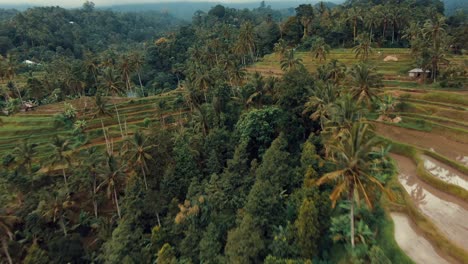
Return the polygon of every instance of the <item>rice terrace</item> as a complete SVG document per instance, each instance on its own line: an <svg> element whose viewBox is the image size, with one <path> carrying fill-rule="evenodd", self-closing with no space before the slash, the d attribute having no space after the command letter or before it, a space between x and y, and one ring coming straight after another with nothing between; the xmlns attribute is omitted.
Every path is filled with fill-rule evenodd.
<svg viewBox="0 0 468 264"><path fill-rule="evenodd" d="M180 11L170 3L96 5L88 0L65 8L47 6L13 9L0 9L0 263L256 263L279 264L344 263L468 263L468 70L466 8L454 10L451 1L356 1L297 4L285 1L253 3L180 3Z"/></svg>

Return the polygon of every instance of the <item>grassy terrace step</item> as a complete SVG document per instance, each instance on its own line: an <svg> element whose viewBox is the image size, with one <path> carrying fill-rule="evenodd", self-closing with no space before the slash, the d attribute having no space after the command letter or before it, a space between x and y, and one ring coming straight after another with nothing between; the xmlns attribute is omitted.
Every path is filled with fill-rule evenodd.
<svg viewBox="0 0 468 264"><path fill-rule="evenodd" d="M425 100L420 99L408 98L398 98L398 100L412 102L428 105L433 105L448 108L463 111L468 111L468 108L464 107L465 106L460 106L447 103L443 103Z"/></svg>
<svg viewBox="0 0 468 264"><path fill-rule="evenodd" d="M454 125L455 127L453 128L459 128L467 130L468 128L468 123L460 121L442 117L431 115L418 114L413 112L399 112L394 114L405 117L420 119L428 120L436 122L446 126Z"/></svg>

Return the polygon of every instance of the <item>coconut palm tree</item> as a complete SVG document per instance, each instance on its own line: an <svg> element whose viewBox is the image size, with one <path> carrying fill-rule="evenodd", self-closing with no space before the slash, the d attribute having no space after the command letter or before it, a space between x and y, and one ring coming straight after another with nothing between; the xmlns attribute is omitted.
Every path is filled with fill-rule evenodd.
<svg viewBox="0 0 468 264"><path fill-rule="evenodd" d="M255 61L255 43L254 30L253 26L251 22L246 22L241 25L241 27L239 31L239 35L238 40L235 45L235 51L238 55L242 56L243 64L246 65L245 56L250 54L252 61Z"/></svg>
<svg viewBox="0 0 468 264"><path fill-rule="evenodd" d="M299 58L295 58L295 54L294 49L290 49L286 57L282 60L281 61L281 69L284 71L288 71L302 67L303 67L302 61L303 60Z"/></svg>
<svg viewBox="0 0 468 264"><path fill-rule="evenodd" d="M311 113L309 117L311 120L315 121L319 120L322 130L324 129L326 122L329 121L334 109L336 100L338 99L339 94L338 87L331 83L319 83L316 87L311 96L306 103L304 109L303 114Z"/></svg>
<svg viewBox="0 0 468 264"><path fill-rule="evenodd" d="M147 180L146 176L149 171L147 164L147 161L152 160L151 151L156 145L149 144L149 140L141 131L137 131L131 140L128 139L129 147L127 151L124 155L128 157L128 161L132 164L132 166L136 167L141 170L146 190L148 190Z"/></svg>
<svg viewBox="0 0 468 264"><path fill-rule="evenodd" d="M119 69L121 76L122 79L125 84L127 92L131 90L130 75L132 74L134 66L132 62L131 57L127 56L128 55L123 55L120 60L119 67Z"/></svg>
<svg viewBox="0 0 468 264"><path fill-rule="evenodd" d="M360 63L353 66L350 71L350 78L351 88L350 92L354 99L356 99L358 103L365 103L369 107L371 106L371 102L375 99L377 95L376 88L381 87L382 85L382 79L381 75L376 72L375 68L367 64L363 63Z"/></svg>
<svg viewBox="0 0 468 264"><path fill-rule="evenodd" d="M379 26L380 22L380 14L378 8L374 7L369 11L368 11L364 17L364 21L365 25L369 30L369 40L372 41L373 35L373 30Z"/></svg>
<svg viewBox="0 0 468 264"><path fill-rule="evenodd" d="M106 104L107 106L107 101L104 97L103 98L99 92L95 95L94 99L94 103L95 109L93 114L93 118L95 118L99 116L103 116L108 115L106 116L112 117L112 116L111 112L107 109Z"/></svg>
<svg viewBox="0 0 468 264"><path fill-rule="evenodd" d="M353 39L355 43L357 36L357 29L359 21L362 21L363 19L362 15L362 11L360 8L354 7L352 7L347 10L347 12L346 21L350 22L352 24L353 30Z"/></svg>
<svg viewBox="0 0 468 264"><path fill-rule="evenodd" d="M280 59L283 59L287 53L288 49L288 47L287 43L284 39L280 39L277 43L276 42L274 46L274 50L278 55L279 53Z"/></svg>
<svg viewBox="0 0 468 264"><path fill-rule="evenodd" d="M107 195L109 199L111 199L115 206L119 219L121 219L121 213L119 203L119 188L121 187L124 176L123 169L125 168L122 166L120 166L116 158L112 153L107 153L106 156L105 166L100 167L98 170L98 174L102 181L98 186L96 191L99 191L104 188L106 188Z"/></svg>
<svg viewBox="0 0 468 264"><path fill-rule="evenodd" d="M106 90L106 95L110 94L109 93L109 92L115 95L123 94L126 91L122 88L123 83L120 77L113 67L112 66L106 68L101 76L101 82L104 87Z"/></svg>
<svg viewBox="0 0 468 264"><path fill-rule="evenodd" d="M323 59L325 62L327 54L331 53L330 52L330 46L327 44L325 42L323 38L317 38L314 42L312 46L311 51L312 53L314 58L318 59L320 63Z"/></svg>
<svg viewBox="0 0 468 264"><path fill-rule="evenodd" d="M13 241L13 228L16 223L20 221L17 217L8 215L0 215L0 240L2 247L2 249L4 253L9 264L13 264L13 262L9 253L8 246L8 239Z"/></svg>
<svg viewBox="0 0 468 264"><path fill-rule="evenodd" d="M66 169L71 166L71 157L68 151L71 151L70 142L69 140L55 136L51 144L49 144L52 149L53 153L49 158L50 164L52 166L58 166L62 170L62 174L64 178L65 187L68 193L68 179L66 173Z"/></svg>
<svg viewBox="0 0 468 264"><path fill-rule="evenodd" d="M33 184L32 173L32 165L33 159L36 153L35 147L38 145L34 144L31 144L26 140L21 143L21 144L14 148L13 153L14 156L17 161L21 167L24 167L31 178L31 184Z"/></svg>
<svg viewBox="0 0 468 264"><path fill-rule="evenodd" d="M355 54L355 57L360 59L362 61L366 61L369 57L369 55L373 53L373 50L371 44L371 40L369 40L373 37L366 37L365 35L361 35L358 39L359 44L354 47L353 50Z"/></svg>
<svg viewBox="0 0 468 264"><path fill-rule="evenodd" d="M138 52L136 52L131 55L131 63L133 66L133 67L137 74L139 82L140 88L143 92L143 86L141 78L141 70L143 66L144 62L144 58L142 54Z"/></svg>
<svg viewBox="0 0 468 264"><path fill-rule="evenodd" d="M373 149L381 145L369 124L361 122L355 122L350 130L345 130L340 140L329 142L330 154L331 159L336 164L337 168L335 171L325 174L317 181L316 185L321 185L325 183L330 183L335 186L330 196L333 208L342 195L346 195L350 205L350 223L351 229L350 236L352 248L355 246L354 217L354 208L355 200L359 201L362 197L371 209L373 196L376 192L375 186L384 191L386 191L381 182L374 176L370 170L374 162L371 156Z"/></svg>

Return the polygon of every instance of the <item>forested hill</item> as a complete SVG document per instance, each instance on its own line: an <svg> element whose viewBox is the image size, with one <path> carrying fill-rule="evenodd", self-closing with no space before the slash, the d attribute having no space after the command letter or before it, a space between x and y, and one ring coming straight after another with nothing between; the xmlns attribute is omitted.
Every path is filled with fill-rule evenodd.
<svg viewBox="0 0 468 264"><path fill-rule="evenodd" d="M165 2L157 3L137 4L139 3L132 4L114 5L107 7L102 7L105 9L110 9L116 11L139 11L152 10L166 12L173 15L178 18L191 21L193 14L197 11L202 11L207 12L218 3L214 2L190 2L176 1L174 2ZM295 15L294 8L300 4L306 2L310 3L311 1L300 1L294 0L296 1L256 1L237 3L236 2L230 3L223 3L224 6L236 9L254 9L263 7L281 11L285 15ZM326 2L326 5L330 8L344 1L338 0L340 1ZM320 1L312 1L313 2L317 3Z"/></svg>
<svg viewBox="0 0 468 264"><path fill-rule="evenodd" d="M17 12L9 10L0 10L0 54L17 53L23 60L33 58L40 61L50 61L54 55L59 54L78 58L82 58L84 51L99 52L107 49L111 46L118 48L127 47L139 43L158 38L179 25L181 21L170 15L154 11L139 13L124 13L94 9L94 5L82 8L70 10L59 7L38 7L29 9L23 12Z"/></svg>

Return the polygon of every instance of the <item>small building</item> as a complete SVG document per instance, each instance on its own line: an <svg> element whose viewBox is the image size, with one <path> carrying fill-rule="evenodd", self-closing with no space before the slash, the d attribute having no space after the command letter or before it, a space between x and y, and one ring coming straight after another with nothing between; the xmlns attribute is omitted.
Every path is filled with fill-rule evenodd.
<svg viewBox="0 0 468 264"><path fill-rule="evenodd" d="M424 70L420 68L414 68L408 72L409 76L410 77L415 78L424 77L422 76L429 77L430 71L428 70Z"/></svg>
<svg viewBox="0 0 468 264"><path fill-rule="evenodd" d="M26 60L24 61L23 62L23 63L29 65L33 65L38 64L30 60Z"/></svg>

